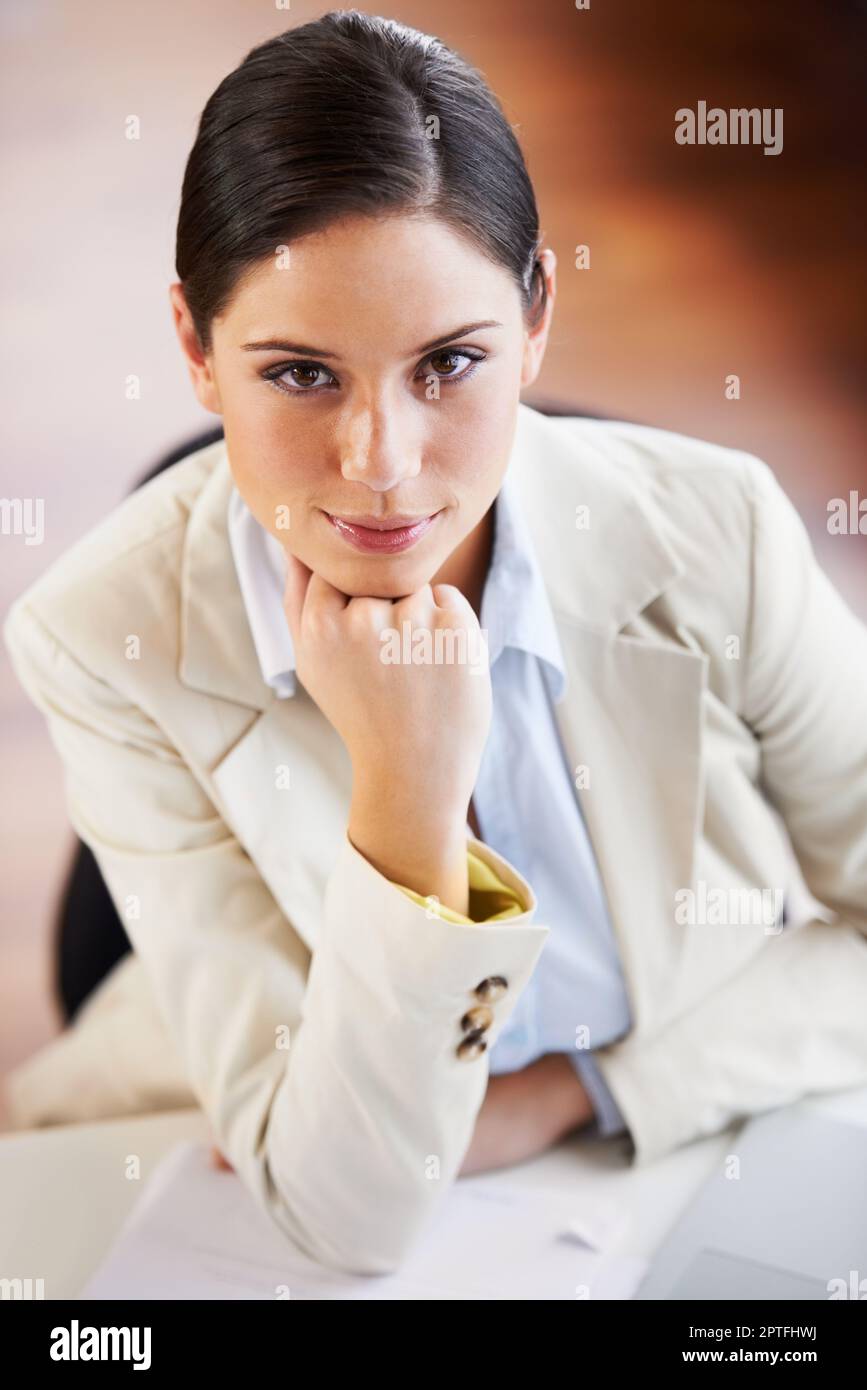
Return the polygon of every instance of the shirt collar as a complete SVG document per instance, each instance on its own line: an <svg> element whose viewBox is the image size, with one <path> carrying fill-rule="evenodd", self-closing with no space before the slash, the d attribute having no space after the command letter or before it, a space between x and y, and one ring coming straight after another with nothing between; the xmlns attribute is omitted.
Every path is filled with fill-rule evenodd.
<svg viewBox="0 0 867 1390"><path fill-rule="evenodd" d="M555 701L561 699L565 686L565 664L544 580L539 566L526 522L522 514L512 481L507 472L494 504L495 526L491 560L482 598L480 624L487 634L491 666L507 646L536 655L543 663L550 690Z"/></svg>
<svg viewBox="0 0 867 1390"><path fill-rule="evenodd" d="M257 521L236 488L232 486L228 508L228 534L246 612L264 680L281 699L294 695L296 688L294 647L283 605L286 576L286 564L283 546Z"/></svg>
<svg viewBox="0 0 867 1390"><path fill-rule="evenodd" d="M482 599L480 626L486 632L491 666L507 646L536 655L542 662L552 699L559 702L565 687L564 660L545 585L508 473L494 502L494 534L491 559ZM286 567L283 547L254 517L235 486L231 487L228 511L228 534L244 603L263 678L281 699L294 695L296 688L294 647L283 607Z"/></svg>

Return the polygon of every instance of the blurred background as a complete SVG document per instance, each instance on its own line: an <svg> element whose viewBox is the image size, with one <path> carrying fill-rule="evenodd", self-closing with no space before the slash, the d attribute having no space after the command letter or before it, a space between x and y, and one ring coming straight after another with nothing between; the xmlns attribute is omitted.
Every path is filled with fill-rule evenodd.
<svg viewBox="0 0 867 1390"><path fill-rule="evenodd" d="M826 526L831 498L867 497L864 277L864 111L867 5L856 0L746 0L592 1L586 10L569 0L444 0L357 6L436 34L484 72L517 132L535 184L546 241L558 254L558 306L543 377L526 400L655 425L750 451L768 462L805 520L822 565L856 612L867 621L867 535L830 535ZM106 5L103 0L2 0L1 165L7 212L1 228L3 496L45 499L45 541L30 547L17 535L2 535L1 609L124 496L163 453L217 422L196 403L174 335L168 299L181 180L201 109L216 84L261 40L319 16L330 7L297 0L152 0L146 5ZM60 1030L52 976L52 938L59 894L75 842L65 814L62 770L40 715L27 701L0 647L3 783L0 948L0 1075ZM680 145L674 140L675 110L709 106L783 108L783 150L771 156L755 145ZM125 399L129 374L141 378L141 400ZM725 381L733 373L740 378L740 399L726 399ZM141 140L124 138L129 115L141 119ZM590 269L575 268L575 247L590 247Z"/></svg>

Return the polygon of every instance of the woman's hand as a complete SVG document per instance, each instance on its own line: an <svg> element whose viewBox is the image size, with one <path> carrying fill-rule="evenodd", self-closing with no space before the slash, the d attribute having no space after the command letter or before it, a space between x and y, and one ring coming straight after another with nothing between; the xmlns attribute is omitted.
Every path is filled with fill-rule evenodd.
<svg viewBox="0 0 867 1390"><path fill-rule="evenodd" d="M467 913L466 817L490 724L492 697L487 649L472 605L454 585L428 585L401 600L346 596L287 552L287 579L283 603L293 640L298 678L343 740L353 765L353 800L348 831L351 842L388 878ZM382 635L394 634L403 651L412 652L412 638L404 646L404 623L410 634L421 629L429 634L431 661L383 661L388 649Z"/></svg>
<svg viewBox="0 0 867 1390"><path fill-rule="evenodd" d="M592 1104L568 1057L562 1053L548 1053L520 1071L490 1077L485 1098L479 1111L473 1136L459 1172L461 1176L520 1163L545 1151L574 1130L590 1122L594 1115Z"/></svg>
<svg viewBox="0 0 867 1390"><path fill-rule="evenodd" d="M340 735L348 751L356 774L371 780L400 772L411 776L414 798L466 814L490 723L492 705L490 673L476 613L462 592L452 585L428 585L399 600L369 597L349 598L289 553L284 605L295 648L296 669L301 682ZM441 658L419 664L382 660L388 649L382 635L390 631L402 637L404 622L430 633L433 651L439 641ZM448 631L455 635L453 645L442 634Z"/></svg>

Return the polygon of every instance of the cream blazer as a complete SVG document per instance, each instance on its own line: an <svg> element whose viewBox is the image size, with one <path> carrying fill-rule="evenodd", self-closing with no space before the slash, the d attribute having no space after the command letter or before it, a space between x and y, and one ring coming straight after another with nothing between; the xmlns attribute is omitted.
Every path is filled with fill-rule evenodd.
<svg viewBox="0 0 867 1390"><path fill-rule="evenodd" d="M128 497L15 600L2 631L19 680L43 712L65 769L70 820L95 855L134 949L92 994L74 1025L12 1073L6 1093L16 1127L36 1126L201 1104L217 1142L262 1207L308 1254L337 1268L370 1273L396 1270L459 1169L488 1083L486 1053L459 1052L465 1010L487 994L496 1017L487 1037L495 1042L547 943L531 883L478 839L469 844L522 898L522 915L492 923L442 921L380 875L346 838L352 769L342 741L305 691L283 702L262 681L226 537L230 474L224 442L199 450ZM816 564L804 525L765 464L749 454L662 430L610 421L545 417L521 404L510 463L544 575L567 665L568 691L556 714L607 893L635 1025L629 1035L596 1055L627 1124L639 1165L744 1116L817 1092L867 1083L867 632ZM785 922L743 917L747 889L784 894Z"/></svg>

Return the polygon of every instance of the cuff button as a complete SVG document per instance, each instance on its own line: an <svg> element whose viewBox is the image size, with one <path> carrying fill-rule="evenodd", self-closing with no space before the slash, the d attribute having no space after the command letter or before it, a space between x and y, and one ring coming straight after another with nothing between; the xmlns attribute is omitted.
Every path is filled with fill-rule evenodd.
<svg viewBox="0 0 867 1390"><path fill-rule="evenodd" d="M477 1058L487 1049L487 1043L478 1028L466 1034L456 1049L458 1058L463 1061Z"/></svg>
<svg viewBox="0 0 867 1390"><path fill-rule="evenodd" d="M471 1031L483 1032L491 1026L494 1016L491 1009L483 1005L478 1005L469 1009L461 1018L460 1027L464 1032Z"/></svg>
<svg viewBox="0 0 867 1390"><path fill-rule="evenodd" d="M505 994L508 987L508 981L503 977L498 975L484 979L476 986L474 993L477 998L485 1002L492 1002Z"/></svg>

